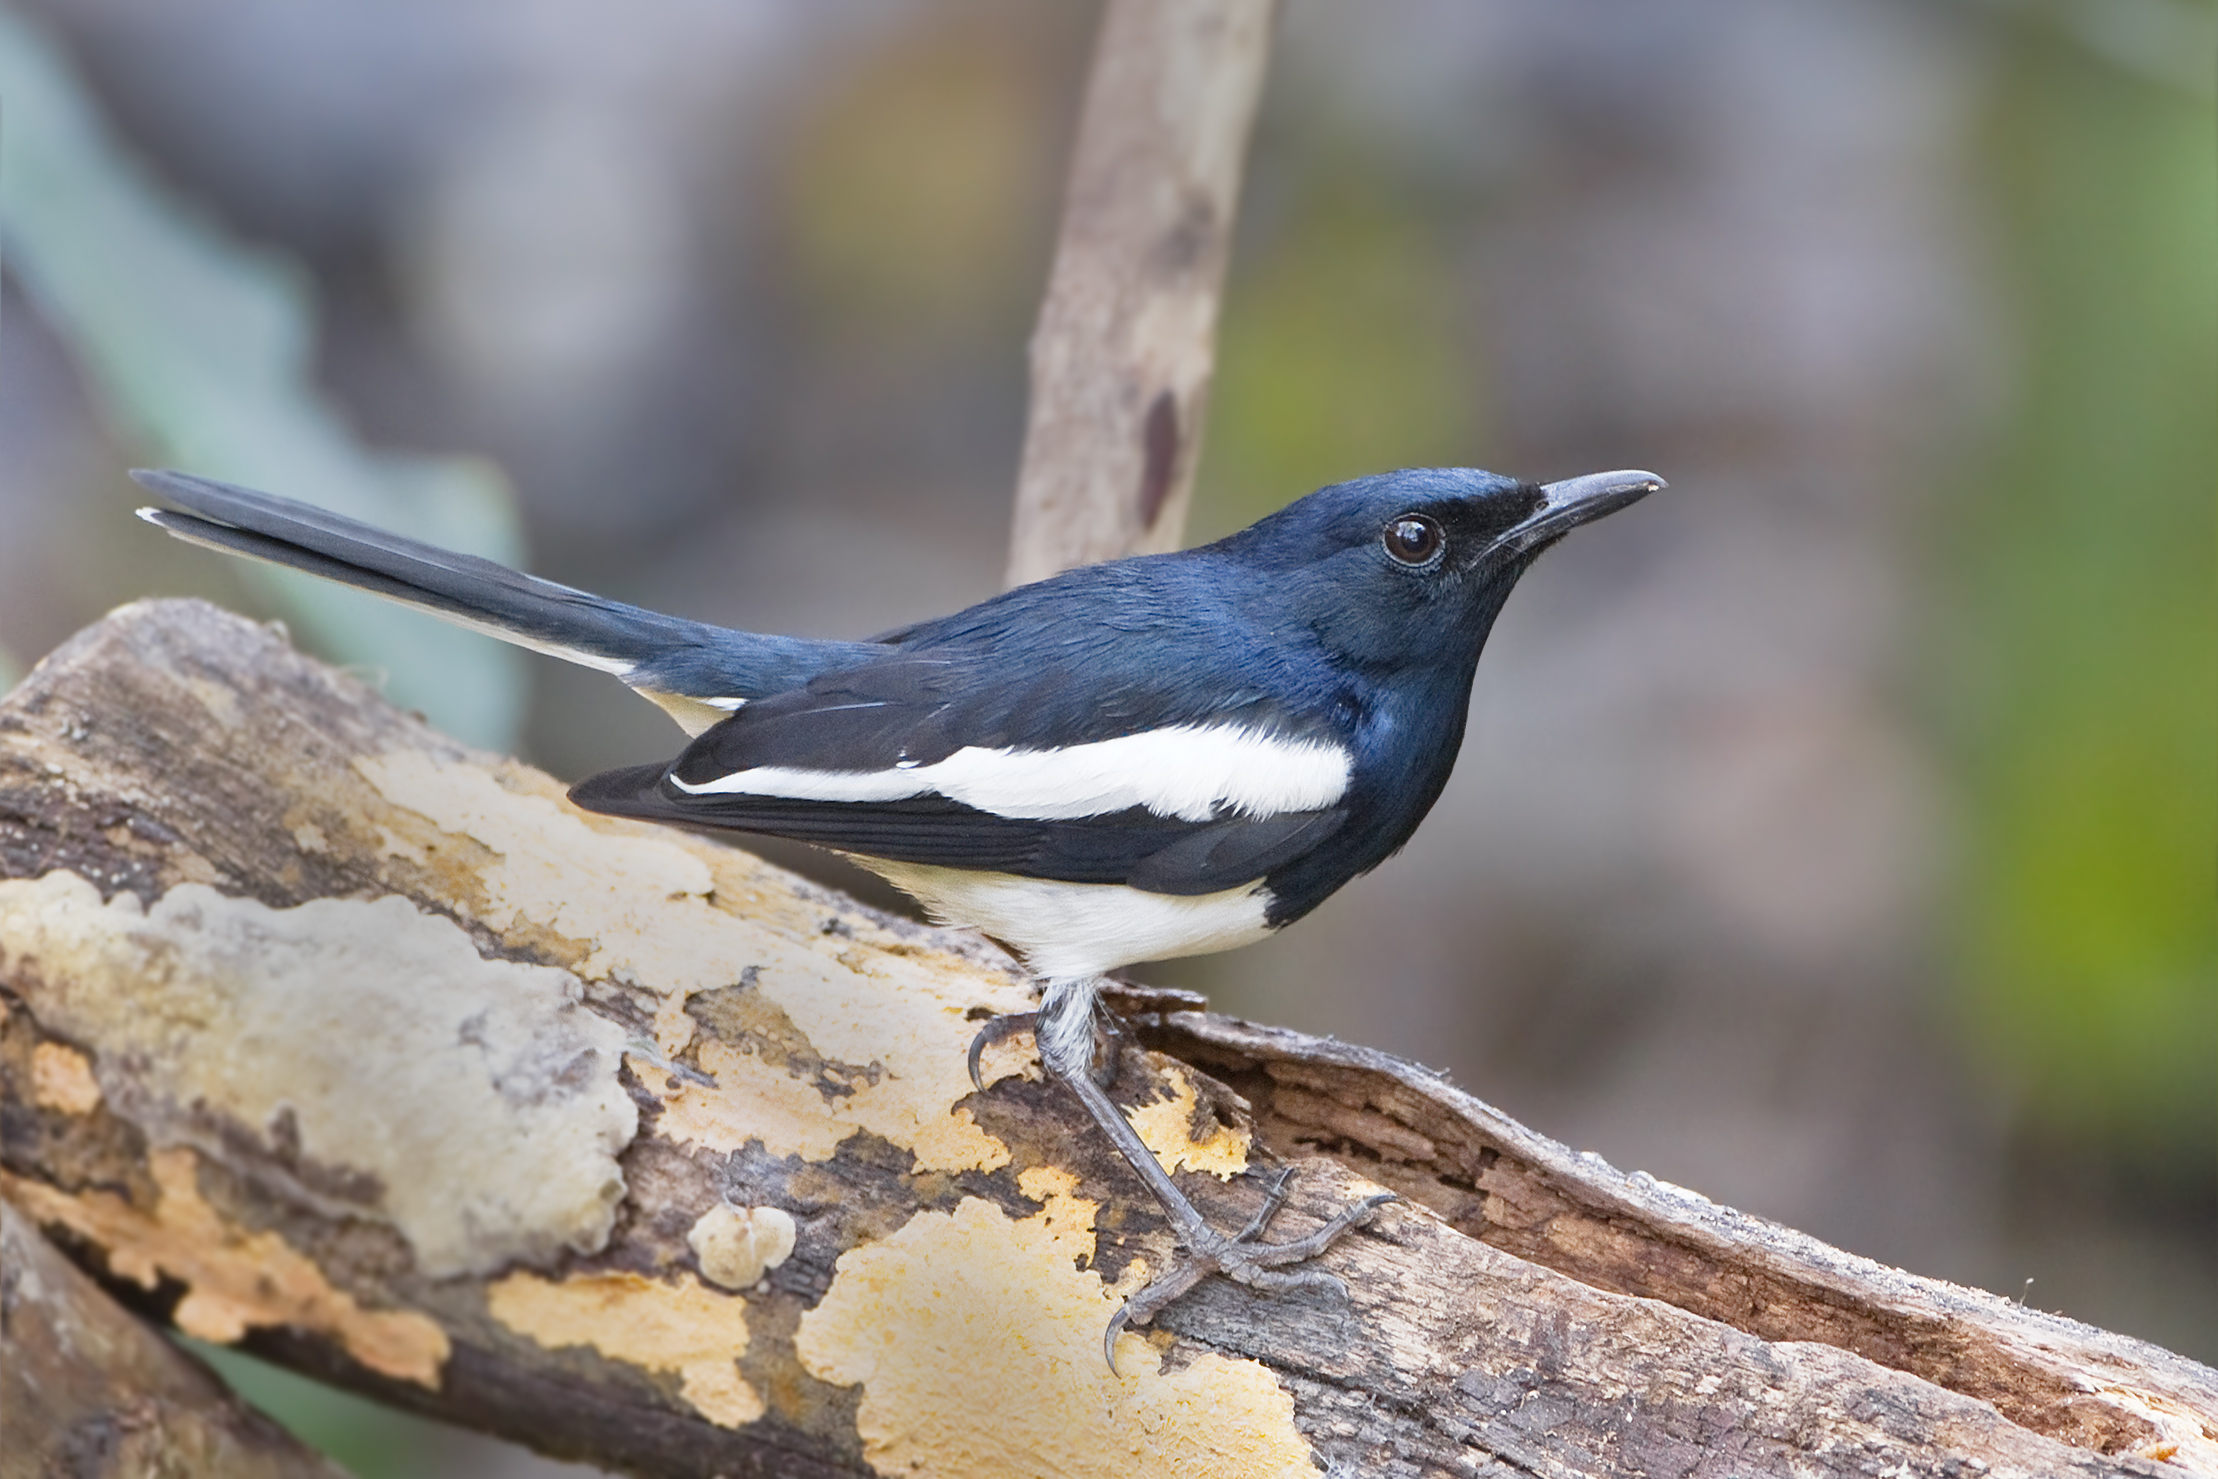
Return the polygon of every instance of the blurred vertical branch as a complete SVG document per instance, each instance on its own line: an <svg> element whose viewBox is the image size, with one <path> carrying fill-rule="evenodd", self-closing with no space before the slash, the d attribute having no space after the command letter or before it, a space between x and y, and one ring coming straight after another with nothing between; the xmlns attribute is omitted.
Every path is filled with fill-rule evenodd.
<svg viewBox="0 0 2218 1479"><path fill-rule="evenodd" d="M1110 0L1104 14L1085 97L1052 275L1031 345L1031 403L1016 500L1008 581L1015 585L1109 557L1174 549L1181 541L1214 359L1215 331L1245 152L1267 65L1277 0Z"/></svg>

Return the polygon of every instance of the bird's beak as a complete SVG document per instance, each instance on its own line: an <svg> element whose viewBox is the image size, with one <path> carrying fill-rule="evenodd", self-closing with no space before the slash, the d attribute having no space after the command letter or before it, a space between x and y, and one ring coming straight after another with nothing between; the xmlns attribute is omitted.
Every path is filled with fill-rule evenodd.
<svg viewBox="0 0 2218 1479"><path fill-rule="evenodd" d="M1529 517L1500 536L1494 548L1525 552L1562 536L1572 528L1615 511L1667 486L1663 479L1649 472L1633 470L1592 474L1543 485L1544 504Z"/></svg>

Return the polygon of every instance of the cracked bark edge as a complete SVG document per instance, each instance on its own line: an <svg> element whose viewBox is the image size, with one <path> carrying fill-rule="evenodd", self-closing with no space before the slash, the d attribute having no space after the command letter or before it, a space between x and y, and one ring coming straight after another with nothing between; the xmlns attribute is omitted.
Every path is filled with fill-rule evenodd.
<svg viewBox="0 0 2218 1479"><path fill-rule="evenodd" d="M1149 1017L1148 1043L1221 1077L1253 1104L1265 1140L1353 1155L1369 1176L1430 1207L1466 1234L1604 1290L1661 1300L1770 1341L1824 1343L1988 1402L2028 1429L2078 1445L2109 1450L2167 1446L2177 1427L2207 1443L2218 1436L2218 1372L2162 1348L1978 1290L1888 1267L1640 1172L1627 1173L1523 1126L1432 1070L1362 1046L1189 1009ZM2177 1424L2152 1421L2152 1413L2174 1413Z"/></svg>

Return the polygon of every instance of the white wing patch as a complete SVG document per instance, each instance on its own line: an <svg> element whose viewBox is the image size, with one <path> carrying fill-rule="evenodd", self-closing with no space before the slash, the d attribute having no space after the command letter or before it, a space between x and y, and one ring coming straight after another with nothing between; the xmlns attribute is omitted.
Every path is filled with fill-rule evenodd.
<svg viewBox="0 0 2218 1479"><path fill-rule="evenodd" d="M1331 806L1345 792L1351 771L1348 751L1328 741L1276 737L1247 727L1182 725L1052 750L966 747L938 762L879 771L835 771L773 766L752 767L694 785L671 776L672 783L690 794L727 794L840 802L894 801L932 794L1005 817L1032 820L1071 820L1142 807L1160 816L1199 822L1214 819L1223 810L1258 818Z"/></svg>

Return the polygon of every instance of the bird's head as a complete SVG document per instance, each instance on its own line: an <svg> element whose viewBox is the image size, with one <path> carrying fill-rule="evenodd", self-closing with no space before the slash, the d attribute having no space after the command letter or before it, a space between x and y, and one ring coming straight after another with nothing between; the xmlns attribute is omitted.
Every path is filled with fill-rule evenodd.
<svg viewBox="0 0 2218 1479"><path fill-rule="evenodd" d="M1472 468L1403 470L1322 488L1220 543L1222 554L1272 574L1272 604L1287 616L1312 628L1337 654L1370 667L1393 668L1472 662L1510 590L1538 553L1578 525L1613 512L1665 486L1663 480L1645 471L1606 472L1538 486Z"/></svg>

